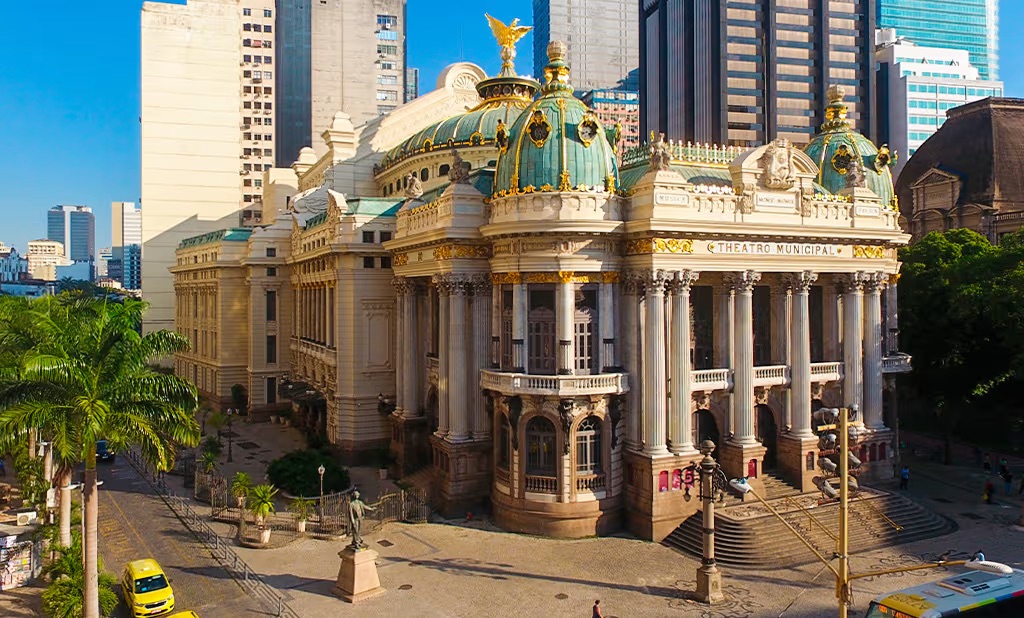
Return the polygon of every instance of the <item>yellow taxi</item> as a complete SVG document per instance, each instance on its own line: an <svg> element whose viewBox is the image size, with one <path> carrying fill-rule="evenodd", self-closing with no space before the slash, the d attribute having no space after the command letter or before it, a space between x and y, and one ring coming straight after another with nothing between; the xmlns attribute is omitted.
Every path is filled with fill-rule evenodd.
<svg viewBox="0 0 1024 618"><path fill-rule="evenodd" d="M154 559L143 559L130 562L126 565L121 583L124 601L131 611L131 616L140 617L162 615L174 610L174 597L169 580L160 565Z"/></svg>
<svg viewBox="0 0 1024 618"><path fill-rule="evenodd" d="M198 614L193 611L190 610L174 614L166 618L200 618Z"/></svg>

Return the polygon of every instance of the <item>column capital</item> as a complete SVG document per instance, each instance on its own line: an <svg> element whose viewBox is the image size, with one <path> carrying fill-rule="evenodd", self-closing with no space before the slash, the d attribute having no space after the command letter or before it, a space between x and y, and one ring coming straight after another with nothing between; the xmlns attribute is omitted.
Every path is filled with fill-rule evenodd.
<svg viewBox="0 0 1024 618"><path fill-rule="evenodd" d="M879 292L885 288L888 284L889 275L883 272L865 273L863 285L865 292Z"/></svg>
<svg viewBox="0 0 1024 618"><path fill-rule="evenodd" d="M795 292L802 293L807 293L812 285L818 278L817 274L808 270L797 273L790 273L784 276L784 283Z"/></svg>
<svg viewBox="0 0 1024 618"><path fill-rule="evenodd" d="M642 284L640 280L640 272L635 270L627 270L622 273L620 281L623 287L624 294L629 295L635 295L639 293L642 288Z"/></svg>
<svg viewBox="0 0 1024 618"><path fill-rule="evenodd" d="M458 273L446 273L432 275L432 282L438 289L441 295L467 295L471 284L471 280L469 275Z"/></svg>
<svg viewBox="0 0 1024 618"><path fill-rule="evenodd" d="M751 270L732 273L727 273L724 280L737 292L752 292L753 288L761 278L761 273Z"/></svg>
<svg viewBox="0 0 1024 618"><path fill-rule="evenodd" d="M471 275L469 284L471 287L474 295L487 295L491 293L492 287L491 275L487 273Z"/></svg>
<svg viewBox="0 0 1024 618"><path fill-rule="evenodd" d="M832 278L840 292L845 293L856 293L863 292L868 276L865 272L861 271L836 275Z"/></svg>
<svg viewBox="0 0 1024 618"><path fill-rule="evenodd" d="M394 277L392 280L392 284L399 296L414 294L416 290L416 284L412 279L405 277Z"/></svg>
<svg viewBox="0 0 1024 618"><path fill-rule="evenodd" d="M671 277L667 282L666 286L668 291L672 294L680 294L685 290L689 290L693 283L699 279L699 272L686 269L670 273Z"/></svg>
<svg viewBox="0 0 1024 618"><path fill-rule="evenodd" d="M650 271L644 271L640 273L640 281L643 287L644 292L648 294L663 294L665 290L666 286L670 279L670 272L660 269Z"/></svg>

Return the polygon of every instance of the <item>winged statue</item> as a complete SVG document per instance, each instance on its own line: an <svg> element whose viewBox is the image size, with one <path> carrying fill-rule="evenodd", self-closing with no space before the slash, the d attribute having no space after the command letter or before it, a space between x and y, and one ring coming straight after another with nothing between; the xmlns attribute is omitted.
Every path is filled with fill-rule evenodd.
<svg viewBox="0 0 1024 618"><path fill-rule="evenodd" d="M507 25L495 18L485 13L494 36L501 48L502 74L515 75L513 62L516 55L515 44L530 31L532 27L518 25L519 19L517 18Z"/></svg>

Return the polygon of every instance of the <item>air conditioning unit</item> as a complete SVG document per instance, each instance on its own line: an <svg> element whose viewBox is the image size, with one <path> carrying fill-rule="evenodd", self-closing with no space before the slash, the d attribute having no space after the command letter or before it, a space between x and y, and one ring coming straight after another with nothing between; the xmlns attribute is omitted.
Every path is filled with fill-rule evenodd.
<svg viewBox="0 0 1024 618"><path fill-rule="evenodd" d="M28 511L24 511L17 513L16 524L18 526L27 526L37 519L37 512L34 510L30 510Z"/></svg>

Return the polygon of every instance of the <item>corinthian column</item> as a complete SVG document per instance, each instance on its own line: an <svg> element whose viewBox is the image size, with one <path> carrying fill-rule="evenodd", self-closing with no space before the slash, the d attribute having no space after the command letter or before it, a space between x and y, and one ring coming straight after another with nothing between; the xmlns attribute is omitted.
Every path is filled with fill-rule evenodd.
<svg viewBox="0 0 1024 618"><path fill-rule="evenodd" d="M609 373L617 371L619 366L615 345L616 327L614 296L615 289L614 284L618 279L618 272L605 272L600 286L599 307L598 312L602 344L600 358L601 368L602 373Z"/></svg>
<svg viewBox="0 0 1024 618"><path fill-rule="evenodd" d="M399 390L403 393L404 405L404 415L409 418L421 416L421 410L419 405L420 389L420 364L416 361L420 358L419 349L419 340L417 330L417 298L418 286L411 280L407 280L407 286L404 297L403 326L403 355L399 360L399 365L404 366L403 375L403 382L399 382Z"/></svg>
<svg viewBox="0 0 1024 618"><path fill-rule="evenodd" d="M670 343L671 363L671 389L669 413L669 439L671 452L677 455L692 454L696 452L693 442L691 404L691 376L692 366L690 348L691 335L690 328L690 290L692 283L698 279L698 273L688 270L673 272L673 277L668 284L672 305Z"/></svg>
<svg viewBox="0 0 1024 618"><path fill-rule="evenodd" d="M396 362L395 381L396 386L394 415L407 417L405 399L405 380L406 363L405 359L408 355L407 347L411 341L405 336L405 323L410 321L406 311L406 291L409 284L405 277L396 277L391 281L396 292L396 330L398 337L396 348Z"/></svg>
<svg viewBox="0 0 1024 618"><path fill-rule="evenodd" d="M496 370L500 368L501 364L501 302L502 286L494 283L491 290L492 297L491 320L491 368Z"/></svg>
<svg viewBox="0 0 1024 618"><path fill-rule="evenodd" d="M811 424L811 365L809 315L809 289L817 279L817 275L807 270L790 277L789 282L793 290L793 307L791 327L791 354L790 358L791 372L792 430L794 437L812 437Z"/></svg>
<svg viewBox="0 0 1024 618"><path fill-rule="evenodd" d="M667 279L666 271L661 270L645 274L646 299L644 367L645 454L655 456L669 454L666 445L666 407L667 391L666 387L664 290Z"/></svg>
<svg viewBox="0 0 1024 618"><path fill-rule="evenodd" d="M483 391L479 386L480 371L487 368L490 360L488 335L491 328L492 297L491 292L492 287L489 275L481 274L473 277L472 322L473 352L472 370L467 390L473 395L472 434L475 440L487 439L490 435L491 426L486 409L486 398Z"/></svg>
<svg viewBox="0 0 1024 618"><path fill-rule="evenodd" d="M518 280L513 286L513 303L514 307L512 345L513 367L512 371L521 373L526 371L527 362L526 338L528 314L528 292L527 285Z"/></svg>
<svg viewBox="0 0 1024 618"><path fill-rule="evenodd" d="M866 278L863 271L846 275L838 279L843 291L843 344L844 366L843 392L844 404L848 406L854 405L862 409L863 401L863 369L862 365L863 345L863 319L862 315L863 299L863 286Z"/></svg>
<svg viewBox="0 0 1024 618"><path fill-rule="evenodd" d="M450 275L434 275L433 282L437 286L439 307L438 316L438 328L439 332L437 353L438 393L438 428L434 435L441 437L447 436L449 429L449 406L450 402L449 365L450 351L448 346L450 326L450 296L451 284Z"/></svg>
<svg viewBox="0 0 1024 618"><path fill-rule="evenodd" d="M469 422L467 406L467 374L466 317L469 286L466 280L461 275L452 275L449 296L448 371L450 430L447 439L451 442L461 442L469 439Z"/></svg>
<svg viewBox="0 0 1024 618"><path fill-rule="evenodd" d="M881 293L887 282L887 276L883 273L872 273L864 282L865 293L864 298L864 359L863 408L865 425L869 428L876 429L884 428L883 409L883 379L882 364L883 354L882 347L883 343L881 305Z"/></svg>
<svg viewBox="0 0 1024 618"><path fill-rule="evenodd" d="M754 433L754 401L752 290L761 277L760 273L748 270L737 274L733 277L732 282L735 293L735 312L734 379L733 396L735 428L733 439L738 444L753 444L757 442Z"/></svg>
<svg viewBox="0 0 1024 618"><path fill-rule="evenodd" d="M641 385L638 359L639 339L638 310L639 302L638 295L639 281L636 272L626 271L622 281L622 352L624 369L628 376L630 387L627 397L627 408L626 413L627 429L625 441L628 449L637 449L641 442L640 403Z"/></svg>
<svg viewBox="0 0 1024 618"><path fill-rule="evenodd" d="M575 358L574 349L575 294L575 285L573 281L574 272L558 272L559 278L558 311L556 312L559 343L558 370L559 375L572 375L574 371Z"/></svg>

